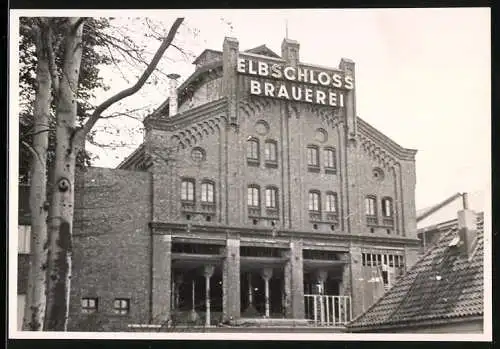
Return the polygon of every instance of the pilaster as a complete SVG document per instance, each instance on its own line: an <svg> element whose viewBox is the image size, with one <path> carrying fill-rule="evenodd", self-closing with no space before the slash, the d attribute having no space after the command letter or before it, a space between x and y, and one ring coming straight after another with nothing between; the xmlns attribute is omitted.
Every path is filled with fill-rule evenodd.
<svg viewBox="0 0 500 349"><path fill-rule="evenodd" d="M290 254L289 267L284 269L290 274L284 276L286 278L290 278L291 302L291 314L294 319L303 319L305 315L304 304L304 293L303 270L303 258L302 251L303 243L299 239L294 241L290 242Z"/></svg>
<svg viewBox="0 0 500 349"><path fill-rule="evenodd" d="M152 291L152 318L150 322L160 324L164 323L170 318L171 296L171 235L165 235L153 234L152 239Z"/></svg>
<svg viewBox="0 0 500 349"><path fill-rule="evenodd" d="M240 295L240 239L228 238L225 250L225 258L223 264L223 321L227 321L240 318L241 307L240 302L241 302Z"/></svg>

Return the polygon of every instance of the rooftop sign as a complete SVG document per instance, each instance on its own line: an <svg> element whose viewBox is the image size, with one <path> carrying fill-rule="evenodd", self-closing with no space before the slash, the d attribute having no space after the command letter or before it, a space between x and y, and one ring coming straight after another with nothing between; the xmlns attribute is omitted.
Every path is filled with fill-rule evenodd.
<svg viewBox="0 0 500 349"><path fill-rule="evenodd" d="M328 71L302 67L296 67L280 64L242 58L238 58L237 73L263 78L258 80L254 79L250 79L250 94L275 98L318 104L326 105L334 107L344 107L344 95L343 90L352 90L354 87L354 80L352 76L346 76L337 72Z"/></svg>

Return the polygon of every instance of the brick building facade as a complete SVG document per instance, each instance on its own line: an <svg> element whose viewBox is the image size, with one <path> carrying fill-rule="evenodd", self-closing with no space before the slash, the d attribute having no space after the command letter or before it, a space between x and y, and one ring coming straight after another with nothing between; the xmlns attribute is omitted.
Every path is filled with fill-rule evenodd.
<svg viewBox="0 0 500 349"><path fill-rule="evenodd" d="M144 143L116 169L90 168L78 175L76 186L72 284L69 328L73 330L125 330L129 324L162 323L169 319L204 324L227 323L258 317L314 320L326 324L342 324L366 310L417 258L419 243L416 237L415 204L415 150L405 149L356 116L354 62L343 58L338 67L326 68L300 62L298 42L283 40L281 56L263 46L240 52L238 40L225 38L222 51L206 50L195 60L196 70L157 111L145 119Z"/></svg>

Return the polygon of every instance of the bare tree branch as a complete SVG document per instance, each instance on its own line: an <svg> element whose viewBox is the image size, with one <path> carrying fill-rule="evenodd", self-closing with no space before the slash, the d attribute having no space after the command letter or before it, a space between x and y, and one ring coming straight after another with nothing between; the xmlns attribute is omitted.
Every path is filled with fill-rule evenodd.
<svg viewBox="0 0 500 349"><path fill-rule="evenodd" d="M42 160L39 153L30 145L25 141L20 142L35 156L40 163L42 163Z"/></svg>
<svg viewBox="0 0 500 349"><path fill-rule="evenodd" d="M115 103L123 99L136 93L145 83L156 68L165 51L169 47L175 36L179 27L185 18L177 18L164 41L162 43L149 65L138 80L135 85L120 92L105 101L96 108L91 116L84 125L84 126L78 129L77 133L80 133L79 137L82 138L90 131L105 110ZM77 142L77 144L82 144L82 142Z"/></svg>

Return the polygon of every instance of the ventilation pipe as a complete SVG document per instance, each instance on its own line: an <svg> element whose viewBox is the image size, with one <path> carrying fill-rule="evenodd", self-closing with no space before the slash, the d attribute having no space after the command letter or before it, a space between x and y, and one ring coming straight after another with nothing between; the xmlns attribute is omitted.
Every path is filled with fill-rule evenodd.
<svg viewBox="0 0 500 349"><path fill-rule="evenodd" d="M458 229L459 237L462 243L464 250L469 258L472 257L473 252L476 244L477 238L477 217L475 212L469 209L468 204L468 196L467 192L462 194L463 202L463 210L458 212Z"/></svg>

